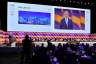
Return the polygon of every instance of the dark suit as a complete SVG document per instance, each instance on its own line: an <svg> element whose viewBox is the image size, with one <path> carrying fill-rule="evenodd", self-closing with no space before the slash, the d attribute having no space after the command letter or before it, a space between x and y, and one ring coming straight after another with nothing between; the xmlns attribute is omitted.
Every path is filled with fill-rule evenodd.
<svg viewBox="0 0 96 64"><path fill-rule="evenodd" d="M73 29L73 24L72 20L68 18L68 26L66 23L65 18L63 18L60 23L60 29Z"/></svg>

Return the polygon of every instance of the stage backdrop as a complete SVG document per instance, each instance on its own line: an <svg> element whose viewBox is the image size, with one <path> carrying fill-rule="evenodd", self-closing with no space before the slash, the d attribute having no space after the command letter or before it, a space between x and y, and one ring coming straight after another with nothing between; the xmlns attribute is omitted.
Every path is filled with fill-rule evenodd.
<svg viewBox="0 0 96 64"><path fill-rule="evenodd" d="M8 43L9 41L9 36L8 38L9 34L13 35L14 38L16 38L16 43L21 43L24 38L24 37L27 33L32 39L36 39L41 38L41 39L48 38L54 39L55 38L66 38L64 39L71 38L80 39L85 38L83 39L88 38L96 39L96 34L91 34L85 33L87 34L81 33L59 33L45 32L13 32L15 31L11 32L5 32L1 30L0 31L0 44L2 44L6 42Z"/></svg>

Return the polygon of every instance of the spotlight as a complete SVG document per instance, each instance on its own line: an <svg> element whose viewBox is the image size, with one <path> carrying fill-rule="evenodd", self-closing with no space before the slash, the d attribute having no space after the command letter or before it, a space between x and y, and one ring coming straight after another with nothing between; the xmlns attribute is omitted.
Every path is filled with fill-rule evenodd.
<svg viewBox="0 0 96 64"><path fill-rule="evenodd" d="M71 2L71 1L70 0L70 2Z"/></svg>
<svg viewBox="0 0 96 64"><path fill-rule="evenodd" d="M61 1L63 0L59 0Z"/></svg>
<svg viewBox="0 0 96 64"><path fill-rule="evenodd" d="M85 3L84 3L85 5L87 4Z"/></svg>
<svg viewBox="0 0 96 64"><path fill-rule="evenodd" d="M80 4L78 1L77 4Z"/></svg>
<svg viewBox="0 0 96 64"><path fill-rule="evenodd" d="M82 2L81 3L82 5Z"/></svg>
<svg viewBox="0 0 96 64"><path fill-rule="evenodd" d="M79 1L78 4L80 4Z"/></svg>
<svg viewBox="0 0 96 64"><path fill-rule="evenodd" d="M72 2L75 3L75 2L76 1Z"/></svg>
<svg viewBox="0 0 96 64"><path fill-rule="evenodd" d="M89 2L88 4L90 4Z"/></svg>
<svg viewBox="0 0 96 64"><path fill-rule="evenodd" d="M90 4L93 5L93 3Z"/></svg>

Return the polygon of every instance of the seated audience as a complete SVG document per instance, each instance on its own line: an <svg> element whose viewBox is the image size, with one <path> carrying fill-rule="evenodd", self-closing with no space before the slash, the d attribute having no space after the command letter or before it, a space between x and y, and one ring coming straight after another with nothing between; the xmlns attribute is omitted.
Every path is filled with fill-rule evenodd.
<svg viewBox="0 0 96 64"><path fill-rule="evenodd" d="M56 46L51 43L51 39L47 40L48 39L46 38L44 39L48 41L46 42L48 43L47 47L44 47L44 46L43 42L40 47L39 45L34 46L34 50L35 49L32 54L31 63L29 64L96 64L96 44L93 44L93 46L89 46L89 44L87 44L85 45L84 43L80 44L81 43L75 44L70 44L68 43L61 45L61 43L58 43L58 46ZM31 44L29 43L31 42L28 35L26 35L24 40L22 41L23 45L23 54L25 50L27 55L28 52L29 54ZM55 39L55 41L57 40L59 39ZM73 38L72 40L74 40Z"/></svg>

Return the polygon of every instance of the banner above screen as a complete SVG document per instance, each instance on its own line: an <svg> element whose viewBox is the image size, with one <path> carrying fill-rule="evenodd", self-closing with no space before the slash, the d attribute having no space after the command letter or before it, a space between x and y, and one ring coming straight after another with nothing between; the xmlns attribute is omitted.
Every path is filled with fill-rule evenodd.
<svg viewBox="0 0 96 64"><path fill-rule="evenodd" d="M32 32L56 32L71 33L90 33L90 14L91 14L89 9L81 9L77 8L63 7L56 6L42 5L34 4L20 3L12 2L8 2L7 13L7 31L17 31Z"/></svg>

